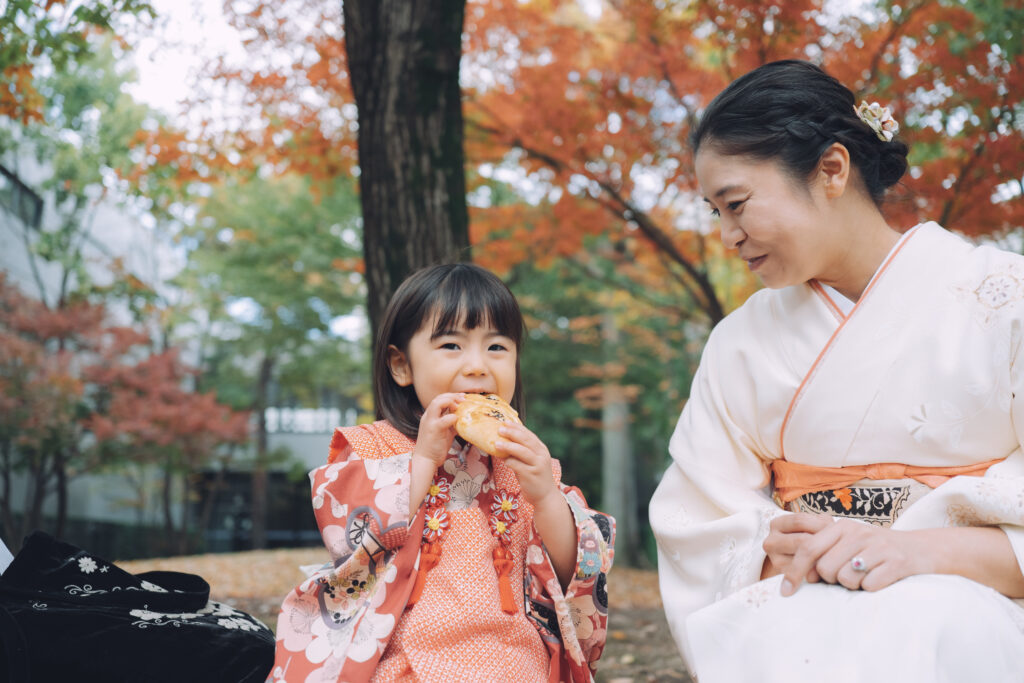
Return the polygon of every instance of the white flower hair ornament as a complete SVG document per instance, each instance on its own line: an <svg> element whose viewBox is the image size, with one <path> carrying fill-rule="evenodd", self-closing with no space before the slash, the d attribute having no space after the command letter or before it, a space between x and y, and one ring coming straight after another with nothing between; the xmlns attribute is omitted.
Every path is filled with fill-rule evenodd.
<svg viewBox="0 0 1024 683"><path fill-rule="evenodd" d="M855 114L866 124L873 129L879 139L886 142L891 141L899 130L899 126L893 116L889 107L883 107L877 102L869 103L863 100L858 107L854 107Z"/></svg>

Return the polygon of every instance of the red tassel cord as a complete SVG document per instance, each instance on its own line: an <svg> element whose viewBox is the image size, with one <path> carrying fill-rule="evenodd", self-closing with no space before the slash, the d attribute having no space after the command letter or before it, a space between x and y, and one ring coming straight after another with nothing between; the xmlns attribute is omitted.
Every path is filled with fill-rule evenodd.
<svg viewBox="0 0 1024 683"><path fill-rule="evenodd" d="M512 614L517 611L510 579L510 575L513 565L513 558L511 552L505 547L500 545L493 550L493 561L498 578L498 584L501 608L506 613Z"/></svg>
<svg viewBox="0 0 1024 683"><path fill-rule="evenodd" d="M428 493L427 500L429 506L425 516L418 571L415 581L407 606L412 606L417 602L423 590L427 574L439 561L441 554L443 538L450 525L450 520L444 504L449 499L447 479L435 477L434 483Z"/></svg>
<svg viewBox="0 0 1024 683"><path fill-rule="evenodd" d="M497 538L500 545L493 550L493 561L498 579L498 584L501 607L504 612L511 614L516 612L516 606L510 578L510 574L513 566L513 556L507 546L511 541L510 528L517 520L517 511L519 507L518 496L500 489L494 495L489 523L492 534Z"/></svg>
<svg viewBox="0 0 1024 683"><path fill-rule="evenodd" d="M419 561L419 567L413 588L408 601L406 605L411 606L415 604L419 598L423 590L427 573L438 563L441 555L441 542L433 542L431 543L424 543L421 549Z"/></svg>

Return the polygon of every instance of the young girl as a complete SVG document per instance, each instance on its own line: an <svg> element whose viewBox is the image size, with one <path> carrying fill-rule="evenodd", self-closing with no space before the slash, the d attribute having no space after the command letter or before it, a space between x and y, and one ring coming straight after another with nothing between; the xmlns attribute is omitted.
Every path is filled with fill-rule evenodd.
<svg viewBox="0 0 1024 683"><path fill-rule="evenodd" d="M581 493L560 483L560 467L537 436L521 424L502 427L498 453L489 455L456 439L454 409L467 393L496 393L522 413L519 354L523 339L522 315L512 294L495 275L467 263L424 268L407 279L393 296L379 331L374 356L374 389L379 421L335 431L327 464L311 472L313 505L322 536L333 559L287 596L278 619L276 664L270 680L297 683L348 681L590 681L605 641L607 612L606 575L613 558L614 519L587 508Z"/></svg>

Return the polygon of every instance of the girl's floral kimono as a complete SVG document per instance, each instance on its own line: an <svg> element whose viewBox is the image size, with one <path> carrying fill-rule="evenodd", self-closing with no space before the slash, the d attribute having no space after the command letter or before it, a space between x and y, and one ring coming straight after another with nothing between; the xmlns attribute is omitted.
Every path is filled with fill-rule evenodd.
<svg viewBox="0 0 1024 683"><path fill-rule="evenodd" d="M606 575L613 558L614 519L588 508L579 490L562 485L556 461L553 474L575 517L578 537L577 567L568 588L563 591L532 521L532 507L519 494L518 480L501 460L456 442L414 519L409 520L412 441L384 421L336 430L327 464L311 472L313 505L318 525L332 559L286 597L278 620L276 660L270 680L297 683L376 680L495 681L589 681L604 647L607 615ZM494 557L502 545L511 551L511 591L506 591L507 611L503 611ZM438 549L415 605L408 604L428 542Z"/></svg>

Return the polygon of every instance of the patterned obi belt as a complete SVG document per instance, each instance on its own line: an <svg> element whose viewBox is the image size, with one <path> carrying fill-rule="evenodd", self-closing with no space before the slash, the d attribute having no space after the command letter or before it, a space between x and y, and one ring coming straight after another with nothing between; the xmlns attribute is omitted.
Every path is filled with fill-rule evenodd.
<svg viewBox="0 0 1024 683"><path fill-rule="evenodd" d="M989 467L1003 460L999 459L970 465L953 467L924 467L892 463L842 467L818 467L776 459L771 462L773 496L778 504L789 511L820 513L860 520L889 527L904 509L929 491L955 476L983 476Z"/></svg>

